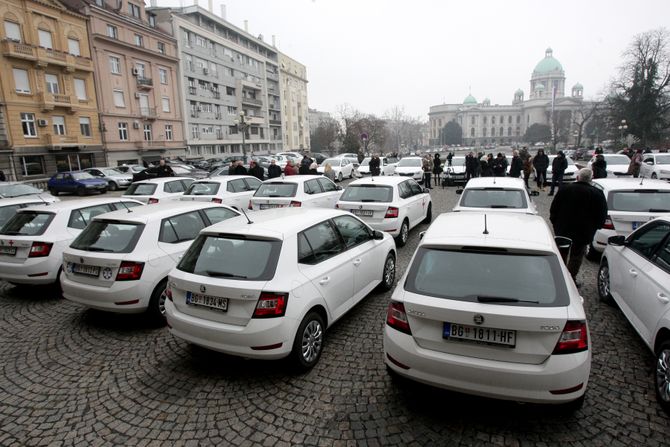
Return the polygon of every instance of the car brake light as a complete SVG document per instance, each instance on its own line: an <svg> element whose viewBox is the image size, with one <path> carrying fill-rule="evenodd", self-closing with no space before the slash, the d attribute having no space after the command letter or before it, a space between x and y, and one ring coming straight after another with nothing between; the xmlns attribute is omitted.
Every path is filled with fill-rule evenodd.
<svg viewBox="0 0 670 447"><path fill-rule="evenodd" d="M173 301L173 297L171 288L169 284L166 287L165 291L165 295L168 300L172 302Z"/></svg>
<svg viewBox="0 0 670 447"><path fill-rule="evenodd" d="M141 276L143 271L144 263L132 262L127 261L123 261L120 265L116 278L116 281L139 280Z"/></svg>
<svg viewBox="0 0 670 447"><path fill-rule="evenodd" d="M149 204L154 204L159 202L159 199L153 198L149 198L148 203Z"/></svg>
<svg viewBox="0 0 670 447"><path fill-rule="evenodd" d="M288 293L261 292L260 296L258 301L252 318L268 318L281 317L285 315L288 298Z"/></svg>
<svg viewBox="0 0 670 447"><path fill-rule="evenodd" d="M588 349L588 332L586 322L582 320L575 320L567 322L561 334L553 352L553 354L569 354L584 351Z"/></svg>
<svg viewBox="0 0 670 447"><path fill-rule="evenodd" d="M338 209L339 209L339 204L335 204L335 208Z"/></svg>
<svg viewBox="0 0 670 447"><path fill-rule="evenodd" d="M221 204L222 203L222 199L220 198L212 198L212 200L211 201L215 203Z"/></svg>
<svg viewBox="0 0 670 447"><path fill-rule="evenodd" d="M403 303L395 302L392 301L389 305L387 313L387 318L386 323L391 327L401 332L411 335L411 331Z"/></svg>
<svg viewBox="0 0 670 447"><path fill-rule="evenodd" d="M51 249L53 245L52 243L40 242L33 242L31 247L29 253L28 257L32 258L39 257L45 257L49 256Z"/></svg>
<svg viewBox="0 0 670 447"><path fill-rule="evenodd" d="M396 207L388 207L387 212L386 210L385 218L397 218L399 215L399 209Z"/></svg>
<svg viewBox="0 0 670 447"><path fill-rule="evenodd" d="M251 200L250 199L248 206L248 210L253 210L253 208Z"/></svg>
<svg viewBox="0 0 670 447"><path fill-rule="evenodd" d="M299 201L291 201L289 205L289 207L301 207L301 202Z"/></svg>
<svg viewBox="0 0 670 447"><path fill-rule="evenodd" d="M615 229L611 218L608 214L603 225L603 229L615 230L613 229Z"/></svg>

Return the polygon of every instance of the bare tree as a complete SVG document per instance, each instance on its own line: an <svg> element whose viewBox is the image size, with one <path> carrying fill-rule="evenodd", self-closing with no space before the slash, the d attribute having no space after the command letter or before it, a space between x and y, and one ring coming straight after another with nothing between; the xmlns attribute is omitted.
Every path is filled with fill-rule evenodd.
<svg viewBox="0 0 670 447"><path fill-rule="evenodd" d="M572 124L576 130L577 136L576 143L576 147L581 147L581 142L585 131L585 127L588 122L596 116L602 108L602 103L596 101L594 102L583 102L578 109L576 109L572 115Z"/></svg>

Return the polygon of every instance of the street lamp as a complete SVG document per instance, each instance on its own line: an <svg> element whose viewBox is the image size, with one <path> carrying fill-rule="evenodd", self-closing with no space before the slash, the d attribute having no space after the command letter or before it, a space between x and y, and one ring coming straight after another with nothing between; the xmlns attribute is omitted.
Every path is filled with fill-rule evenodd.
<svg viewBox="0 0 670 447"><path fill-rule="evenodd" d="M620 139L623 143L623 135L625 131L626 131L628 127L626 123L626 120L621 120L621 124L618 127L618 128L620 132Z"/></svg>
<svg viewBox="0 0 670 447"><path fill-rule="evenodd" d="M239 115L239 119L234 119L234 124L237 126L238 130L242 132L242 150L243 156L246 163L246 149L245 144L246 132L250 125L245 119L245 115L244 111L240 111Z"/></svg>

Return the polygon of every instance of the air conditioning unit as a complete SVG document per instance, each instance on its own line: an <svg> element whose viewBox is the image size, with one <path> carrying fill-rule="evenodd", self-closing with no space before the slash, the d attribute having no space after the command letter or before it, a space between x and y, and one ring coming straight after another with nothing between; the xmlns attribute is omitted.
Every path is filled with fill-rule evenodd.
<svg viewBox="0 0 670 447"><path fill-rule="evenodd" d="M210 72L209 71L208 68L203 68L203 74L206 75Z"/></svg>
<svg viewBox="0 0 670 447"><path fill-rule="evenodd" d="M135 94L135 98L138 99L140 99L141 95L139 92L136 92Z"/></svg>
<svg viewBox="0 0 670 447"><path fill-rule="evenodd" d="M139 72L139 70L137 68L133 67L131 71L132 75L134 76L138 76Z"/></svg>
<svg viewBox="0 0 670 447"><path fill-rule="evenodd" d="M41 127L46 127L48 125L48 121L45 119L39 119L38 122L38 126Z"/></svg>
<svg viewBox="0 0 670 447"><path fill-rule="evenodd" d="M135 121L134 123L133 121L133 128L135 129L139 129L140 127L140 126L139 122Z"/></svg>

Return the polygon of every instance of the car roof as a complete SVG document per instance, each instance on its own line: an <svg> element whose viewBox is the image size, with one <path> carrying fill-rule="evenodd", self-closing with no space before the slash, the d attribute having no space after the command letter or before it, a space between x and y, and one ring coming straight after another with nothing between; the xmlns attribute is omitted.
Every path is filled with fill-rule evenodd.
<svg viewBox="0 0 670 447"><path fill-rule="evenodd" d="M394 186L399 184L410 179L411 178L400 176L377 176L371 179L370 177L358 179L350 183L347 187L351 186L366 185L387 185Z"/></svg>
<svg viewBox="0 0 670 447"><path fill-rule="evenodd" d="M527 189L523 179L511 177L476 177L469 180L465 186L465 189L491 187L507 188L520 189Z"/></svg>
<svg viewBox="0 0 670 447"><path fill-rule="evenodd" d="M433 222L421 241L421 245L440 245L461 247L468 246L503 248L511 249L517 251L526 250L548 252L556 252L552 234L545 221L541 216L517 213L493 212L473 212L464 213L449 212L440 214ZM484 234L485 226L485 220L488 234Z"/></svg>
<svg viewBox="0 0 670 447"><path fill-rule="evenodd" d="M654 179L642 179L629 177L627 178L605 178L592 180L593 182L601 186L607 191L616 190L652 190L657 189L666 190L670 190L670 183L662 180Z"/></svg>
<svg viewBox="0 0 670 447"><path fill-rule="evenodd" d="M294 183L298 184L303 183L309 180L319 178L323 178L327 179L327 177L320 175L292 175L290 176L286 176L283 178L275 178L266 180L262 183L268 184L277 183Z"/></svg>
<svg viewBox="0 0 670 447"><path fill-rule="evenodd" d="M145 183L156 184L162 184L170 181L179 180L193 180L193 178L189 177L161 177L159 178L155 178L149 179L133 182L133 184Z"/></svg>
<svg viewBox="0 0 670 447"><path fill-rule="evenodd" d="M36 205L21 209L19 212L27 210L46 212L56 212L64 210L70 210L103 204L123 202L133 200L128 198L116 197L109 198L98 198L82 199L62 201L46 205Z"/></svg>
<svg viewBox="0 0 670 447"><path fill-rule="evenodd" d="M158 220L178 214L186 213L195 210L218 207L224 207L232 210L232 208L211 202L182 201L159 204L153 204L150 206L140 206L131 208L128 210L118 210L94 216L98 219L108 219L146 223L152 220Z"/></svg>
<svg viewBox="0 0 670 447"><path fill-rule="evenodd" d="M214 176L206 178L196 180L192 183L201 183L216 182L223 183L234 180L239 179L246 179L251 178L255 179L256 177L245 175L225 175L223 176Z"/></svg>

